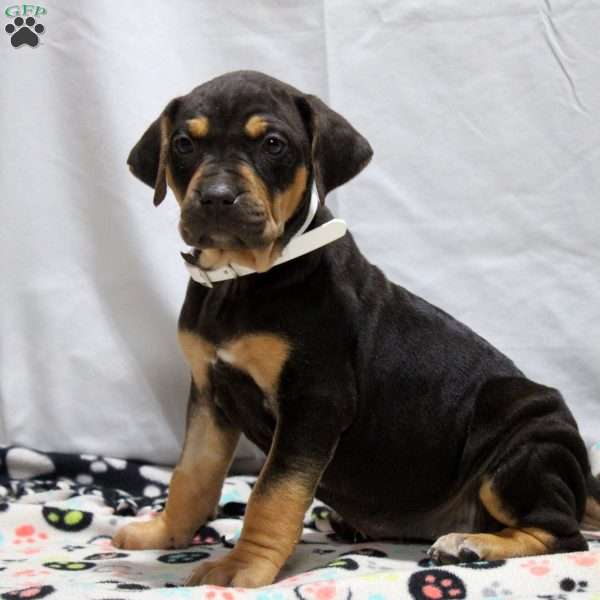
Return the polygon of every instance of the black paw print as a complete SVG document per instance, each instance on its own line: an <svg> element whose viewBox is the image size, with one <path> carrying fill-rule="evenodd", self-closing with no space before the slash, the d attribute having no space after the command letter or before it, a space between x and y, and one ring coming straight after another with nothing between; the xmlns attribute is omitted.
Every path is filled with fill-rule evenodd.
<svg viewBox="0 0 600 600"><path fill-rule="evenodd" d="M560 585L561 590L568 592L576 591L577 592L583 592L587 591L588 581L576 581L568 577L561 580Z"/></svg>
<svg viewBox="0 0 600 600"><path fill-rule="evenodd" d="M16 17L13 22L13 24L7 24L5 28L6 33L12 36L10 39L12 46L16 48L25 44L35 48L39 42L38 34L42 34L45 30L44 26L40 23L36 24L34 17L29 17L25 20L21 17Z"/></svg>
<svg viewBox="0 0 600 600"><path fill-rule="evenodd" d="M10 591L3 593L0 597L4 600L35 600L43 598L55 592L55 588L46 584L41 586L32 586L27 588Z"/></svg>
<svg viewBox="0 0 600 600"><path fill-rule="evenodd" d="M178 564L194 562L204 559L210 556L211 553L199 551L183 551L181 552L172 553L159 556L156 560L169 564Z"/></svg>
<svg viewBox="0 0 600 600"><path fill-rule="evenodd" d="M96 566L95 563L90 562L78 561L53 561L49 562L43 563L43 566L49 568L57 570L77 571L81 571L90 569Z"/></svg>
<svg viewBox="0 0 600 600"><path fill-rule="evenodd" d="M105 552L101 553L97 553L85 557L84 560L108 560L128 557L129 555L127 553L119 552Z"/></svg>

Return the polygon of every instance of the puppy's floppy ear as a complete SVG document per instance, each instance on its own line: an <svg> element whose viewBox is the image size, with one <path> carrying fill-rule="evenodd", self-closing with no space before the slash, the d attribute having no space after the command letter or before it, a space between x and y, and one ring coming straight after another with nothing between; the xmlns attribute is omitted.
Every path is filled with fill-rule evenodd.
<svg viewBox="0 0 600 600"><path fill-rule="evenodd" d="M296 99L297 105L311 137L311 150L314 175L319 197L322 203L330 191L352 179L368 164L373 154L370 144L346 119L330 108L316 96L310 95L304 95Z"/></svg>
<svg viewBox="0 0 600 600"><path fill-rule="evenodd" d="M155 190L154 197L154 205L159 206L166 194L166 170L170 137L174 115L179 105L179 98L174 98L157 118L148 128L130 152L127 162L131 171L135 176Z"/></svg>

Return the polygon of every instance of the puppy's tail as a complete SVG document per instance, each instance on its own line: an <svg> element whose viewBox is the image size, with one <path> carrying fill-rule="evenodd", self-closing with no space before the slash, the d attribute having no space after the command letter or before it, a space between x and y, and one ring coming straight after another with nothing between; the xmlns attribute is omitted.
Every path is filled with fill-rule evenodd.
<svg viewBox="0 0 600 600"><path fill-rule="evenodd" d="M600 530L600 480L590 473L587 480L587 497L584 515L583 519L581 523L581 528L585 530Z"/></svg>

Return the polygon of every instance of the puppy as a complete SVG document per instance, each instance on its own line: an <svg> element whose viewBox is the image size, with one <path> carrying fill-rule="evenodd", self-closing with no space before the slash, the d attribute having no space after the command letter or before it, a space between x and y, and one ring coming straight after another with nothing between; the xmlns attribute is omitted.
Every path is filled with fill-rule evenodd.
<svg viewBox="0 0 600 600"><path fill-rule="evenodd" d="M180 232L185 242L197 250L187 258L207 280L190 280L179 320L179 342L192 374L184 448L174 472L166 509L151 522L130 524L117 533L112 543L124 549L187 547L196 531L213 513L241 431L269 455L248 502L241 538L226 557L202 563L188 583L206 583L252 587L270 584L292 552L302 530L303 515L316 495L361 533L374 538L420 538L434 541L428 553L437 562L475 561L587 549L579 525L600 526L600 483L591 476L585 447L571 413L557 390L532 382L504 355L453 317L393 283L363 257L349 232L334 241L323 234L333 217L323 203L327 194L359 173L373 156L369 143L346 120L318 99L261 73L242 71L220 76L171 101L134 147L128 160L133 174L154 189L154 205L161 203L169 185L181 208ZM289 248L300 246L311 236L319 242L313 250L283 261ZM312 199L313 185L319 194L317 204ZM228 268L240 277L227 278Z"/></svg>

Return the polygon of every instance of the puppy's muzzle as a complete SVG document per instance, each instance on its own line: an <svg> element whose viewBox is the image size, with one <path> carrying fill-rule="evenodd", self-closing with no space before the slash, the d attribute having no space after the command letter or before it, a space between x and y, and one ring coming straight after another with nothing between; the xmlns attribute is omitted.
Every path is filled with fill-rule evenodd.
<svg viewBox="0 0 600 600"><path fill-rule="evenodd" d="M214 247L231 249L259 247L266 243L262 238L266 221L265 211L251 194L234 182L219 178L208 181L204 180L198 189L190 190L182 206L180 232L186 244L199 248L210 248Z"/></svg>

